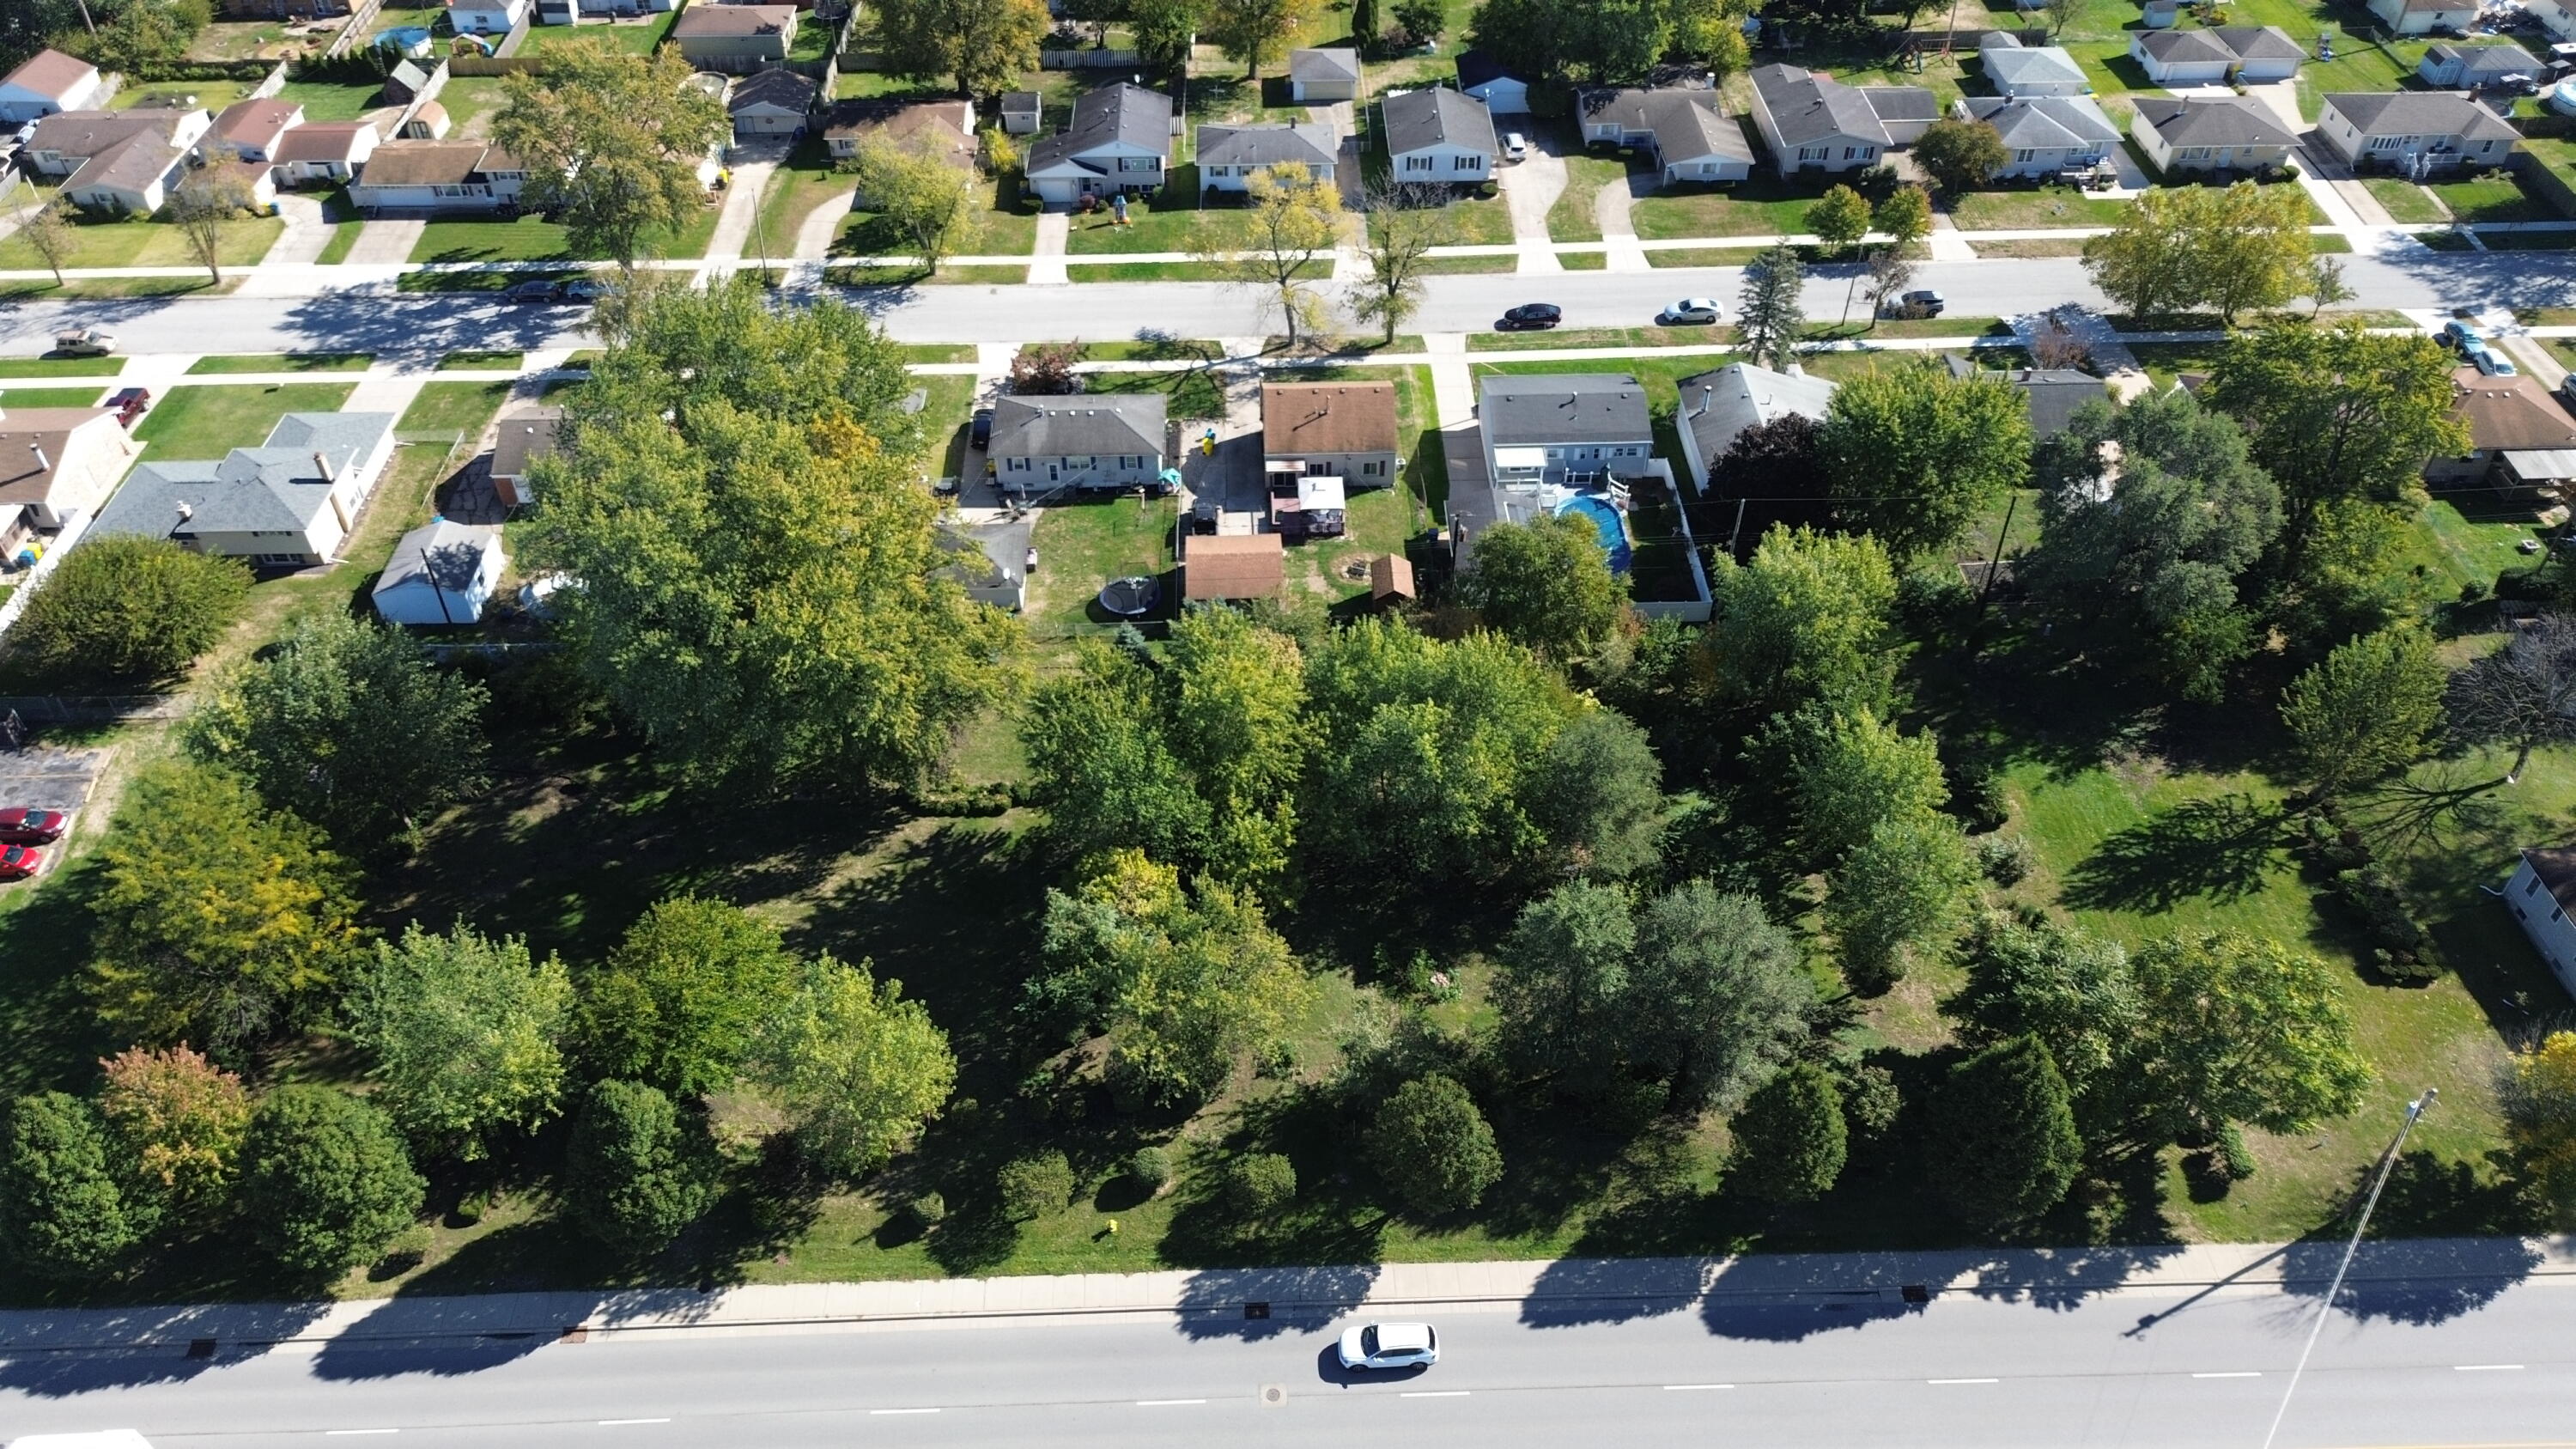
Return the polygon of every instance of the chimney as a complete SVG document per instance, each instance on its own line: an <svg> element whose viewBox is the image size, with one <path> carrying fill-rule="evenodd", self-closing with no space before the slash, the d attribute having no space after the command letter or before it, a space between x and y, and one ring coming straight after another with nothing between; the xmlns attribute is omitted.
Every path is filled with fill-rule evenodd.
<svg viewBox="0 0 2576 1449"><path fill-rule="evenodd" d="M315 465L321 477L327 482L336 482L336 474L332 464L322 452L316 451L312 456Z"/></svg>
<svg viewBox="0 0 2576 1449"><path fill-rule="evenodd" d="M52 471L52 465L41 444L31 444L31 450L35 456L37 471L43 473Z"/></svg>

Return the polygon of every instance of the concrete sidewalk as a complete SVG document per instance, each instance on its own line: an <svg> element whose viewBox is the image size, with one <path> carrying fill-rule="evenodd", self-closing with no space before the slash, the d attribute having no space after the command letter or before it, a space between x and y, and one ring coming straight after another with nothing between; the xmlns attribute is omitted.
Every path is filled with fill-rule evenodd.
<svg viewBox="0 0 2576 1449"><path fill-rule="evenodd" d="M2059 1309L2103 1292L2191 1298L2208 1292L2315 1291L2333 1275L2341 1243L1998 1250L1376 1265L756 1286L717 1291L616 1290L306 1303L12 1311L0 1314L0 1353L196 1353L337 1343L378 1348L488 1338L581 1340L609 1334L757 1334L956 1324L1016 1324L1115 1319L1211 1324L1249 1319L1329 1320L1354 1311L1514 1310L1529 1318L1581 1314L1588 1305L1647 1305L1669 1312L1703 1301L1870 1301L1918 1305L1941 1293L1975 1294ZM2364 1245L2349 1282L2449 1286L2497 1280L2576 1288L2576 1238L2386 1241Z"/></svg>

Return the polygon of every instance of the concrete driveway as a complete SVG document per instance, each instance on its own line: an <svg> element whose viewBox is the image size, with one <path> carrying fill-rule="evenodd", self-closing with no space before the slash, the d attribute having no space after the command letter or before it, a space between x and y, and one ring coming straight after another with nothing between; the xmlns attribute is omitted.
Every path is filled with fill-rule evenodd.
<svg viewBox="0 0 2576 1449"><path fill-rule="evenodd" d="M1544 133L1525 133L1529 145L1526 160L1499 165L1496 178L1513 224L1515 242L1521 247L1517 271L1562 271L1562 267L1553 251L1546 216L1568 185L1568 174L1555 138Z"/></svg>

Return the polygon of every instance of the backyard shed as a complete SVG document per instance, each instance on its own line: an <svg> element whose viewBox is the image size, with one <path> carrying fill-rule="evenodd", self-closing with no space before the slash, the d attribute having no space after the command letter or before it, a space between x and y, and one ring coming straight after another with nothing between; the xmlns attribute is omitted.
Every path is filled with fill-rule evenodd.
<svg viewBox="0 0 2576 1449"><path fill-rule="evenodd" d="M1185 540L1181 565L1184 598L1189 601L1235 600L1276 596L1284 584L1284 550L1282 537L1275 533L1252 534L1190 535Z"/></svg>
<svg viewBox="0 0 2576 1449"><path fill-rule="evenodd" d="M477 624L507 565L500 528L438 519L403 536L373 591L371 599L379 616L389 623L409 625Z"/></svg>

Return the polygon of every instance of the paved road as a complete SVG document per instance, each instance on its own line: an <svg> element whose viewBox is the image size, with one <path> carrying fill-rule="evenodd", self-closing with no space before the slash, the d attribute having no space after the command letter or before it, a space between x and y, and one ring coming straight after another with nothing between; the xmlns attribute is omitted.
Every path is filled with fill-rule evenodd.
<svg viewBox="0 0 2576 1449"><path fill-rule="evenodd" d="M41 352L61 326L90 323L114 329L128 353L361 349L389 357L426 356L466 348L523 348L576 343L577 313L552 308L511 308L475 295L344 291L303 299L256 298L44 302L0 307L0 356ZM1270 329L1257 298L1246 289L1202 282L1048 286L937 286L867 294L860 298L906 340L1002 342L1131 336L1144 326L1197 337L1260 335ZM1546 299L1564 306L1567 326L1637 325L1681 294L1735 295L1741 275L1734 269L1670 269L1649 273L1446 276L1429 279L1424 311L1408 330L1424 332L1480 331L1511 304ZM2344 257L2358 305L2395 308L2576 305L2576 252L2433 253L2419 248L2382 257ZM2010 314L2069 300L2101 300L2072 258L1923 264L1917 285L1941 289L1958 317ZM1817 268L1807 299L1811 317L1839 316L1849 282L1846 268Z"/></svg>
<svg viewBox="0 0 2576 1449"><path fill-rule="evenodd" d="M2137 1288L2035 1299L1946 1292L1917 1308L1888 1293L1730 1296L1660 1313L1619 1306L1476 1306L1437 1311L1445 1362L1419 1377L1352 1383L1329 1363L1334 1323L1070 1321L1048 1327L892 1326L751 1336L686 1332L438 1348L331 1344L191 1361L171 1351L148 1357L32 1357L0 1362L0 1434L138 1428L157 1445L312 1446L330 1437L397 1437L401 1446L580 1446L584 1449L837 1445L1393 1444L1505 1447L1702 1442L1801 1449L1897 1444L1938 1449L2081 1449L2092 1446L2252 1449L2262 1444L2316 1303L2314 1287ZM2329 1323L2277 1443L2281 1446L2576 1446L2576 1280L2440 1278L2368 1284Z"/></svg>

